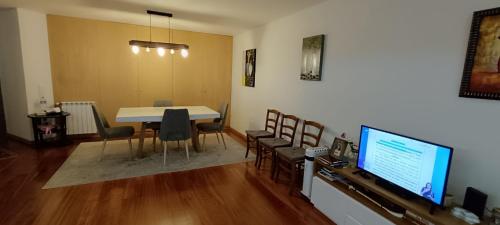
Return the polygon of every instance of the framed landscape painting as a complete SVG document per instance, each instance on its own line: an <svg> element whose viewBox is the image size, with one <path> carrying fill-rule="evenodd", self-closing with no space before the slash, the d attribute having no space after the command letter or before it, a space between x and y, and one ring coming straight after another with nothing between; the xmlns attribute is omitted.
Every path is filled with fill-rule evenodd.
<svg viewBox="0 0 500 225"><path fill-rule="evenodd" d="M490 99L500 99L500 8L496 8L474 12L470 34L468 47L459 96L464 97Z"/></svg>
<svg viewBox="0 0 500 225"><path fill-rule="evenodd" d="M300 80L320 81L321 80L323 53L325 35L318 35L316 36L308 37L303 39L302 54L302 62Z"/></svg>
<svg viewBox="0 0 500 225"><path fill-rule="evenodd" d="M244 81L244 85L248 87L255 87L255 80L256 60L256 49L245 50L245 70Z"/></svg>

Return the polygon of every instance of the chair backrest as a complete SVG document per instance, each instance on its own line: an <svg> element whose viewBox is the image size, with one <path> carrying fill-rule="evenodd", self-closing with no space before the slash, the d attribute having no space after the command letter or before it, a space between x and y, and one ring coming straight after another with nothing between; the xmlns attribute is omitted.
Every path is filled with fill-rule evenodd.
<svg viewBox="0 0 500 225"><path fill-rule="evenodd" d="M222 131L224 128L226 122L228 109L228 104L226 103L222 103L219 108L220 118L213 119L215 123L219 123L219 131Z"/></svg>
<svg viewBox="0 0 500 225"><path fill-rule="evenodd" d="M153 104L153 107L166 107L173 106L173 104L171 100L155 100Z"/></svg>
<svg viewBox="0 0 500 225"><path fill-rule="evenodd" d="M270 129L272 130L273 136L277 136L276 135L278 124L279 116L282 114L278 111L273 109L268 109L267 111L266 118L265 129L267 132L269 128Z"/></svg>
<svg viewBox="0 0 500 225"><path fill-rule="evenodd" d="M166 109L164 113L160 128L159 138L164 141L185 140L191 138L191 128L188 110L186 109Z"/></svg>
<svg viewBox="0 0 500 225"><path fill-rule="evenodd" d="M280 129L279 138L286 139L285 137L288 137L290 142L293 143L297 127L300 120L299 118L293 115L287 115L283 114L281 118L281 125Z"/></svg>
<svg viewBox="0 0 500 225"><path fill-rule="evenodd" d="M319 144L324 128L324 126L318 123L317 122L304 120L301 137L300 146L300 147L305 148L304 145L306 145L309 147L317 147ZM316 130L316 132L314 133L308 132L311 130ZM312 142L308 141L312 139Z"/></svg>
<svg viewBox="0 0 500 225"><path fill-rule="evenodd" d="M92 109L96 126L99 136L103 137L101 138L106 138L107 134L105 129L110 127L109 126L109 125L103 114L99 112L94 104L92 104Z"/></svg>

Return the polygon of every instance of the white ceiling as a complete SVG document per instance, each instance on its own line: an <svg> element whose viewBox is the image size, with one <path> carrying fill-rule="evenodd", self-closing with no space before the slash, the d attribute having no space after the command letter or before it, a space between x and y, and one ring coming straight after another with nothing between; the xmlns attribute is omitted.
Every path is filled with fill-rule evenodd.
<svg viewBox="0 0 500 225"><path fill-rule="evenodd" d="M150 9L169 12L173 13L172 27L178 29L212 33L227 34L232 35L243 31L266 23L273 20L290 14L326 0L0 0L0 7L15 7L31 9L51 14L70 16L126 23L148 25L149 23L149 17L145 14L145 10ZM153 26L168 27L168 22L162 17L153 17Z"/></svg>

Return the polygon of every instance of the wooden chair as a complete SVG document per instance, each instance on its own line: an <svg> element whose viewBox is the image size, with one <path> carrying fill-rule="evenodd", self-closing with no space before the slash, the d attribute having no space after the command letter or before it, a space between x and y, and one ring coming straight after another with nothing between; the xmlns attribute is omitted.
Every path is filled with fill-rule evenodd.
<svg viewBox="0 0 500 225"><path fill-rule="evenodd" d="M258 139L261 138L272 138L276 136L276 135L278 124L279 116L282 114L278 111L273 109L269 109L267 110L265 126L264 130L246 130L247 148L246 155L245 153L245 158L247 158L250 150L250 148L255 148L257 151L258 147ZM256 160L254 165L257 165L258 160Z"/></svg>
<svg viewBox="0 0 500 225"><path fill-rule="evenodd" d="M283 115L281 118L281 125L278 138L262 138L258 139L258 147L257 151L258 159L258 168L260 169L261 164L263 159L267 158L267 154L270 153L272 158L271 171L271 177L273 177L275 169L276 164L275 163L275 149L279 147L288 147L293 145L295 135L298 123L300 120L299 118L293 115Z"/></svg>
<svg viewBox="0 0 500 225"><path fill-rule="evenodd" d="M299 147L284 147L276 148L276 171L274 179L277 181L279 176L280 171L283 170L290 174L289 194L292 194L296 185L298 175L301 170L302 165L305 159L305 147L318 147L324 128L324 126L316 122L310 121L304 121L302 131L300 143ZM315 133L308 132L311 130L315 130Z"/></svg>

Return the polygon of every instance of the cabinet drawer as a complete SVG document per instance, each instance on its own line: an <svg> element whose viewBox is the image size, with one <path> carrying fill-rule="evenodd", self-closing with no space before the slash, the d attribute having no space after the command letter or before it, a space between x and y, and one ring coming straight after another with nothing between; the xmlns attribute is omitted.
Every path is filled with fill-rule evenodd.
<svg viewBox="0 0 500 225"><path fill-rule="evenodd" d="M311 201L318 210L319 210L334 222L340 225L394 225L392 222L360 203L343 192L337 189L323 180L315 176L313 180L311 197Z"/></svg>
<svg viewBox="0 0 500 225"><path fill-rule="evenodd" d="M345 202L346 198L341 195L345 195L318 177L314 177L313 180L311 196L311 201L317 209L318 209L329 218L333 221L338 224L342 224L343 221L349 207L347 207Z"/></svg>

